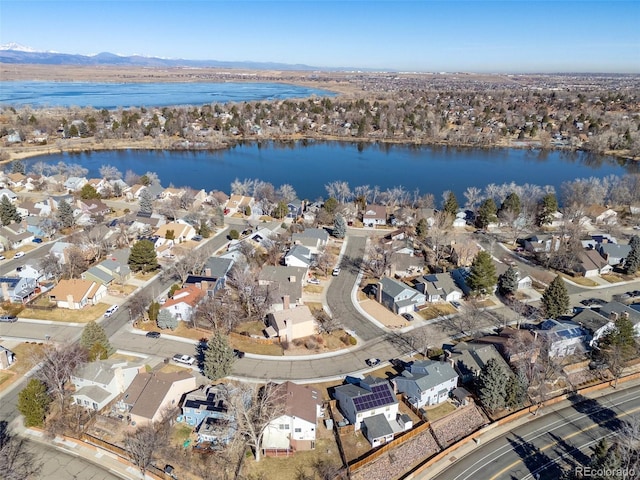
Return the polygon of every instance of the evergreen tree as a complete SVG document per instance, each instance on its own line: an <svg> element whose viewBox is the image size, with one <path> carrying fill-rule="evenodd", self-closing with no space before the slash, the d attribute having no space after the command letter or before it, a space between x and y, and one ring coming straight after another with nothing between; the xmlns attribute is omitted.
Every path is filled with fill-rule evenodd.
<svg viewBox="0 0 640 480"><path fill-rule="evenodd" d="M84 185L80 191L80 197L83 199L97 199L101 198L100 194L97 191L91 184L88 183Z"/></svg>
<svg viewBox="0 0 640 480"><path fill-rule="evenodd" d="M231 240L235 240L239 239L240 235L238 231L239 230L233 229L229 231L229 237Z"/></svg>
<svg viewBox="0 0 640 480"><path fill-rule="evenodd" d="M541 301L546 317L555 319L565 314L568 310L570 301L566 286L562 278L558 275L548 286L543 293Z"/></svg>
<svg viewBox="0 0 640 480"><path fill-rule="evenodd" d="M204 238L209 238L211 235L211 230L208 224L205 220L201 220L200 225L198 230L198 234L202 236Z"/></svg>
<svg viewBox="0 0 640 480"><path fill-rule="evenodd" d="M457 212L458 212L459 206L458 202L455 195L452 191L449 191L446 198L443 208L443 210L449 214L454 218Z"/></svg>
<svg viewBox="0 0 640 480"><path fill-rule="evenodd" d="M22 219L20 215L17 211L16 206L12 203L7 195L2 195L0 202L0 223L4 226L10 225L13 222L19 223Z"/></svg>
<svg viewBox="0 0 640 480"><path fill-rule="evenodd" d="M630 275L634 275L640 267L640 239L637 235L633 235L630 240L629 243L631 250L629 254L625 260L625 267L626 273Z"/></svg>
<svg viewBox="0 0 640 480"><path fill-rule="evenodd" d="M178 325L178 320L173 316L169 310L165 309L161 309L158 314L157 319L157 326L161 329L168 329L175 330Z"/></svg>
<svg viewBox="0 0 640 480"><path fill-rule="evenodd" d="M288 208L286 203L282 200L277 203L277 204L273 211L272 210L272 215L273 217L278 219L282 219L286 216L288 212Z"/></svg>
<svg viewBox="0 0 640 480"><path fill-rule="evenodd" d="M416 232L416 236L421 239L425 238L428 232L428 224L426 219L422 218L417 222L415 230Z"/></svg>
<svg viewBox="0 0 640 480"><path fill-rule="evenodd" d="M467 284L474 294L480 294L491 293L496 282L496 271L490 254L483 250L477 254L472 263L469 276L467 279Z"/></svg>
<svg viewBox="0 0 640 480"><path fill-rule="evenodd" d="M517 290L518 286L518 272L514 267L510 266L503 274L498 277L497 285L499 293L504 296L511 296L515 294Z"/></svg>
<svg viewBox="0 0 640 480"><path fill-rule="evenodd" d="M217 331L208 342L204 357L203 372L205 376L211 380L217 380L231 374L234 358L234 354L233 349L229 346L227 338Z"/></svg>
<svg viewBox="0 0 640 480"><path fill-rule="evenodd" d="M598 343L601 352L616 380L620 377L627 362L636 356L638 351L638 346L636 342L634 326L631 320L627 317L623 316L619 316L614 322L614 326L602 337Z"/></svg>
<svg viewBox="0 0 640 480"><path fill-rule="evenodd" d="M136 272L140 271L147 272L154 270L158 267L157 256L153 243L149 240L144 239L137 242L131 247L128 263L132 271Z"/></svg>
<svg viewBox="0 0 640 480"><path fill-rule="evenodd" d="M73 209L71 205L67 201L63 199L58 203L58 207L56 217L64 229L73 227L75 223L75 219L73 213Z"/></svg>
<svg viewBox="0 0 640 480"><path fill-rule="evenodd" d="M154 301L149 305L148 312L149 320L154 322L157 321L158 316L160 309L160 305L158 302Z"/></svg>
<svg viewBox="0 0 640 480"><path fill-rule="evenodd" d="M139 208L140 212L147 214L151 214L153 211L153 201L152 194L146 188L140 193L139 200Z"/></svg>
<svg viewBox="0 0 640 480"><path fill-rule="evenodd" d="M543 226L551 223L552 219L552 214L558 210L558 203L556 197L553 193L548 193L544 195L538 204L537 222L536 222L538 226Z"/></svg>
<svg viewBox="0 0 640 480"><path fill-rule="evenodd" d="M327 213L331 214L335 213L336 210L338 206L338 202L334 197L330 197L325 201L323 206Z"/></svg>
<svg viewBox="0 0 640 480"><path fill-rule="evenodd" d="M508 381L508 373L504 371L503 367L494 359L489 359L482 369L477 379L477 393L480 400L484 406L492 412L505 407L506 389Z"/></svg>
<svg viewBox="0 0 640 480"><path fill-rule="evenodd" d="M49 406L52 400L47 391L46 385L38 379L32 378L24 389L18 393L18 409L25 419L24 422L26 427L39 426L43 426L45 417Z"/></svg>
<svg viewBox="0 0 640 480"><path fill-rule="evenodd" d="M480 228L484 229L491 223L496 221L497 217L496 218L497 208L495 202L492 198L488 198L480 205L476 219L476 225Z"/></svg>
<svg viewBox="0 0 640 480"><path fill-rule="evenodd" d="M80 345L86 349L89 353L89 361L93 361L99 359L105 359L115 351L110 344L109 340L102 326L91 320L84 328L80 340Z"/></svg>
<svg viewBox="0 0 640 480"><path fill-rule="evenodd" d="M335 216L334 223L333 236L340 239L344 238L346 234L346 230L347 226L345 221L342 215L338 214Z"/></svg>
<svg viewBox="0 0 640 480"><path fill-rule="evenodd" d="M518 375L510 375L505 388L505 398L506 406L511 409L516 409L523 406L527 399L527 389L528 383L525 375L520 374Z"/></svg>
<svg viewBox="0 0 640 480"><path fill-rule="evenodd" d="M516 216L520 214L521 210L521 202L519 196L515 192L511 192L505 199L502 204L500 208L500 214L508 211L513 212Z"/></svg>

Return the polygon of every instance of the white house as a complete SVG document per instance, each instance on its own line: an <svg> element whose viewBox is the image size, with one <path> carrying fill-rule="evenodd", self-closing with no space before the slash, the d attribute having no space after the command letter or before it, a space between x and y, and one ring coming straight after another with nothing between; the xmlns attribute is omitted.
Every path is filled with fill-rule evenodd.
<svg viewBox="0 0 640 480"><path fill-rule="evenodd" d="M550 357L562 357L584 352L589 333L581 326L573 322L562 322L552 319L546 319L540 326L540 330L536 333L547 342L549 354Z"/></svg>
<svg viewBox="0 0 640 480"><path fill-rule="evenodd" d="M176 319L189 322L197 305L204 296L204 292L194 284L191 284L184 288L175 291L172 297L165 302L161 307L161 310L168 310Z"/></svg>
<svg viewBox="0 0 640 480"><path fill-rule="evenodd" d="M284 260L286 266L309 268L312 262L312 255L310 249L301 245L294 245L286 254Z"/></svg>
<svg viewBox="0 0 640 480"><path fill-rule="evenodd" d="M80 279L63 279L48 293L51 301L56 303L58 308L80 309L88 305L96 305L107 293L107 288L102 284L92 281Z"/></svg>
<svg viewBox="0 0 640 480"><path fill-rule="evenodd" d="M419 307L426 303L426 295L410 287L404 283L388 277L383 277L378 285L378 302L383 304L390 310L397 314L408 313L414 311Z"/></svg>
<svg viewBox="0 0 640 480"><path fill-rule="evenodd" d="M414 361L403 371L401 375L392 379L392 383L396 386L397 391L403 393L411 404L418 408L434 405L443 402L448 398L451 391L457 387L458 375L449 363L427 360L422 361Z"/></svg>
<svg viewBox="0 0 640 480"><path fill-rule="evenodd" d="M368 205L366 209L363 214L363 224L368 227L372 227L378 225L386 225L387 221L386 207L382 205Z"/></svg>
<svg viewBox="0 0 640 480"><path fill-rule="evenodd" d="M416 289L425 294L427 302L433 303L438 302L446 302L457 301L461 299L463 294L461 290L456 287L450 273L441 273L437 274L430 274L419 277L416 281Z"/></svg>

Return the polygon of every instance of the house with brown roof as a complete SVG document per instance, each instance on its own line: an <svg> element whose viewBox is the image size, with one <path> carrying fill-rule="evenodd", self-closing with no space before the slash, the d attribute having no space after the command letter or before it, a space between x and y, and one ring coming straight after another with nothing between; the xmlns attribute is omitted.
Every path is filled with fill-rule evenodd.
<svg viewBox="0 0 640 480"><path fill-rule="evenodd" d="M188 224L184 223L171 222L160 226L153 234L167 240L171 240L176 243L180 243L188 240L197 234L194 227ZM168 235L171 238L167 238Z"/></svg>
<svg viewBox="0 0 640 480"><path fill-rule="evenodd" d="M169 311L176 319L189 322L193 313L197 305L204 296L205 292L195 284L191 284L183 288L175 291L172 297L165 302L161 307L161 309Z"/></svg>
<svg viewBox="0 0 640 480"><path fill-rule="evenodd" d="M189 372L183 370L178 372L168 373L157 372L147 373L139 373L118 401L117 408L128 413L131 425L138 426L160 421L164 418L171 409L179 407L182 396L188 392L195 390L197 385L196 378Z"/></svg>
<svg viewBox="0 0 640 480"><path fill-rule="evenodd" d="M578 262L575 268L576 272L581 273L586 277L590 277L610 273L613 267L595 250L587 249L578 253Z"/></svg>
<svg viewBox="0 0 640 480"><path fill-rule="evenodd" d="M302 305L294 308L290 308L289 299L285 297L283 310L274 312L267 315L267 322L268 326L266 332L269 337L279 337L281 341L291 341L300 338L308 337L317 333L316 320L308 306Z"/></svg>
<svg viewBox="0 0 640 480"><path fill-rule="evenodd" d="M232 194L229 198L225 205L225 211L228 210L227 214L232 215L235 213L239 212L243 214L247 206L248 207L253 208L256 200L252 197L245 196L236 194Z"/></svg>
<svg viewBox="0 0 640 480"><path fill-rule="evenodd" d="M265 453L271 450L281 451L283 450L292 452L310 450L315 448L317 420L321 412L322 399L320 393L315 389L305 385L298 385L288 381L276 387L277 397L276 403L282 410L282 414L270 422L266 428L262 439L261 448Z"/></svg>
<svg viewBox="0 0 640 480"><path fill-rule="evenodd" d="M604 206L596 205L592 205L586 209L586 216L594 223L599 225L606 224L611 225L617 223L617 214L614 210Z"/></svg>
<svg viewBox="0 0 640 480"><path fill-rule="evenodd" d="M80 309L88 305L95 305L107 294L107 289L103 284L93 281L81 279L62 279L49 293L49 297L52 302L55 302L58 308L76 309Z"/></svg>
<svg viewBox="0 0 640 480"><path fill-rule="evenodd" d="M368 205L363 213L363 222L364 226L371 227L378 225L386 225L387 221L386 207L382 205Z"/></svg>

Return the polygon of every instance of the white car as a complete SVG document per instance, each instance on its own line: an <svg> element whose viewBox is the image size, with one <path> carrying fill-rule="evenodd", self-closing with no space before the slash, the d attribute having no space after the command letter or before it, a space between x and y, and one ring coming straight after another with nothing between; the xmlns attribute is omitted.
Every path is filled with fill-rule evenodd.
<svg viewBox="0 0 640 480"><path fill-rule="evenodd" d="M0 260L5 260L5 256L1 255L0 256Z"/></svg>
<svg viewBox="0 0 640 480"><path fill-rule="evenodd" d="M14 256L14 258L20 258L24 256L25 254L24 252L20 251L21 252L17 252Z"/></svg>
<svg viewBox="0 0 640 480"><path fill-rule="evenodd" d="M310 284L316 285L320 285L320 281L316 278L311 278L306 281Z"/></svg>
<svg viewBox="0 0 640 480"><path fill-rule="evenodd" d="M195 362L195 358L191 357L193 356L177 354L173 356L173 360L178 363L181 363L189 365L193 365Z"/></svg>
<svg viewBox="0 0 640 480"><path fill-rule="evenodd" d="M108 308L104 314L105 317L109 317L113 315L118 309L118 305L112 305L112 306Z"/></svg>
<svg viewBox="0 0 640 480"><path fill-rule="evenodd" d="M338 276L340 274L341 270L341 268L339 267L335 267L333 270L332 275L334 276Z"/></svg>

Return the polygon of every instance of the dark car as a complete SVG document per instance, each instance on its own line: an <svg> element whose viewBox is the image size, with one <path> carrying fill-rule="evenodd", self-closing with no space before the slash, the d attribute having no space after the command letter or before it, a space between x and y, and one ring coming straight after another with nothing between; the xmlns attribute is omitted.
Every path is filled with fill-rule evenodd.
<svg viewBox="0 0 640 480"><path fill-rule="evenodd" d="M410 314L408 313L404 313L403 312L402 317L409 321L413 321L414 317Z"/></svg>
<svg viewBox="0 0 640 480"><path fill-rule="evenodd" d="M246 354L242 351L235 349L234 348L233 353L234 357L239 358L239 359L244 357L245 355Z"/></svg>
<svg viewBox="0 0 640 480"><path fill-rule="evenodd" d="M12 323L17 321L17 316L11 315L2 315L4 316L0 316L0 322L8 322Z"/></svg>
<svg viewBox="0 0 640 480"><path fill-rule="evenodd" d="M161 336L160 332L155 331L151 331L146 333L146 337L151 338L158 338Z"/></svg>
<svg viewBox="0 0 640 480"><path fill-rule="evenodd" d="M376 358L370 358L366 360L366 364L370 367L372 367L377 366L380 362L380 360Z"/></svg>
<svg viewBox="0 0 640 480"><path fill-rule="evenodd" d="M34 238L33 237L32 242L35 243L39 244L43 242L44 241L40 238Z"/></svg>

